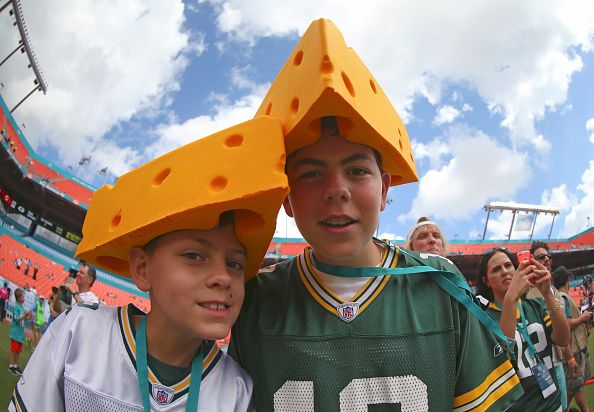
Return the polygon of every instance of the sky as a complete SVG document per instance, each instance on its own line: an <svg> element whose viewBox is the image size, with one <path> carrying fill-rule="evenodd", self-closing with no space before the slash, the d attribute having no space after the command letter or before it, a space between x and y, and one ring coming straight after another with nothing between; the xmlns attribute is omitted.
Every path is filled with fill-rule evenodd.
<svg viewBox="0 0 594 412"><path fill-rule="evenodd" d="M406 124L416 160L419 182L391 188L378 230L380 237L402 239L420 216L428 216L437 222L450 240L482 239L487 213L482 207L493 200L559 207L552 231L552 238L568 238L594 225L594 3L590 0L455 0L451 1L409 0L305 0L280 2L268 0L78 0L74 2L21 0L30 42L48 87L47 94L36 92L12 113L28 140L40 155L97 187L112 182L118 176L170 150L253 117L269 87L309 24L320 16L332 20L375 77ZM10 108L33 88L33 75L23 54L17 53L0 67L0 92ZM18 44L17 32L7 8L0 15L0 59L4 59ZM511 213L492 212L486 232L486 239L506 239L510 228ZM553 216L540 214L535 222L534 238L548 238ZM300 237L294 223L280 213L276 236ZM513 230L511 239L529 238L529 230ZM91 156L89 164L77 166L82 156ZM105 177L97 172L107 167Z"/></svg>

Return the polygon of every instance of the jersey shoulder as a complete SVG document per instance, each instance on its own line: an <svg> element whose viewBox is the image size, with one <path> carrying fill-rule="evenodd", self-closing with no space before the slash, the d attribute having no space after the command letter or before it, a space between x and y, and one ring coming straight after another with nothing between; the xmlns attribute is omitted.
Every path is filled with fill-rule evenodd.
<svg viewBox="0 0 594 412"><path fill-rule="evenodd" d="M297 271L296 266L296 257L261 269L257 276L250 280L246 285L246 296L255 293L260 294L264 293L268 295L275 293L279 293L287 288L290 282L291 276L292 273Z"/></svg>
<svg viewBox="0 0 594 412"><path fill-rule="evenodd" d="M114 307L102 305L95 303L85 303L81 302L71 306L54 321L51 326L55 328L66 329L71 329L78 333L85 331L97 330L107 325L117 321L118 307Z"/></svg>
<svg viewBox="0 0 594 412"><path fill-rule="evenodd" d="M435 269L453 272L459 274L461 274L459 270L451 260L445 257L438 255L413 251L409 251L395 246L390 246L396 249L401 257L401 262L399 262L399 266L406 267L422 266L423 265L429 266Z"/></svg>

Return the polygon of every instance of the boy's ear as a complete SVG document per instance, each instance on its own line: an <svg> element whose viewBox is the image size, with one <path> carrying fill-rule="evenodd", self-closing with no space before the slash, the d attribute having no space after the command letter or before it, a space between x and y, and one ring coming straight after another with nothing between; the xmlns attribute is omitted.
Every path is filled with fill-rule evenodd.
<svg viewBox="0 0 594 412"><path fill-rule="evenodd" d="M283 202L283 207L287 215L292 218L295 216L293 216L292 207L289 199L289 195L287 195L287 196Z"/></svg>
<svg viewBox="0 0 594 412"><path fill-rule="evenodd" d="M391 175L383 170L381 178L382 180L382 194L381 209L379 210L383 211L385 208L387 204L387 194L390 186L391 180Z"/></svg>
<svg viewBox="0 0 594 412"><path fill-rule="evenodd" d="M138 288L143 291L150 291L151 285L148 268L148 264L149 256L146 251L139 247L133 247L129 253L129 257L130 273L133 280Z"/></svg>

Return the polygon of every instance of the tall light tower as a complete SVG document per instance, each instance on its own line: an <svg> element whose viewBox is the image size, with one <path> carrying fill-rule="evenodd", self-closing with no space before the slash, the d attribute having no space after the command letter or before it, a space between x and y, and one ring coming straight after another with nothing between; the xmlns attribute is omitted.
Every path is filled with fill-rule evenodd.
<svg viewBox="0 0 594 412"><path fill-rule="evenodd" d="M14 17L14 21L13 25L17 27L19 32L20 38L18 43L14 49L0 62L0 67L14 55L19 49L22 53L26 53L29 61L28 67L32 69L35 77L33 81L35 87L11 109L11 114L15 110L30 96L36 91L42 91L45 95L47 88L35 54L31 46L28 35L28 31L25 22L21 5L20 0L9 0L0 7L0 13L4 12L5 9L8 9L9 14Z"/></svg>
<svg viewBox="0 0 594 412"><path fill-rule="evenodd" d="M536 221L538 214L552 214L553 218L548 236L549 240L550 239L555 218L560 212L559 208L553 207L535 205L523 204L512 202L490 202L483 207L487 212L487 218L485 224L482 240L486 239L485 238L488 224L491 211L497 210L502 211L507 210L512 211L513 215L509 231L507 238L510 240L516 216L518 212L534 213L534 218L531 225L530 239L532 239Z"/></svg>

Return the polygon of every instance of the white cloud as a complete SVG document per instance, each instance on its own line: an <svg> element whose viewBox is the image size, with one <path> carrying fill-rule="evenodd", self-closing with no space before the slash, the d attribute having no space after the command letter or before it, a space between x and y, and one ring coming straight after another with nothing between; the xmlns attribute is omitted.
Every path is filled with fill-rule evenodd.
<svg viewBox="0 0 594 412"><path fill-rule="evenodd" d="M48 84L47 96L36 92L18 111L19 122L27 123L27 138L33 146L50 145L57 150L64 164L71 164L98 147L102 136L114 126L144 112L149 114L169 101L167 96L179 87L179 78L187 63L187 58L182 52L189 44L189 34L183 31L184 6L181 1L80 0L72 3L55 0L40 2L23 2L24 12L29 22L29 35ZM4 73L10 81L2 92L6 102L16 102L30 90L31 73L11 63ZM13 38L15 30L6 12L0 17L0 39ZM131 153L127 160L137 159L136 148L123 149L115 145L107 145L101 150L113 149L112 158L123 150ZM200 35L187 51L196 54L201 47ZM11 45L3 42L2 49Z"/></svg>
<svg viewBox="0 0 594 412"><path fill-rule="evenodd" d="M561 184L561 185L550 190L545 190L541 197L541 203L546 206L557 207L563 212L568 211L571 207L574 204L579 200L571 193L569 191L566 184Z"/></svg>
<svg viewBox="0 0 594 412"><path fill-rule="evenodd" d="M412 140L412 148L417 162L423 162L424 159L428 159L430 163L430 167L433 169L441 167L444 157L450 154L450 149L447 143L441 139L435 139L427 144L422 143L416 140Z"/></svg>
<svg viewBox="0 0 594 412"><path fill-rule="evenodd" d="M231 102L227 102L227 97L219 95L213 98L213 109L214 113L211 115L201 115L189 119L181 123L177 123L177 119L172 119L171 123L159 125L154 132L158 137L157 141L152 144L146 149L145 154L148 158L153 158L190 142L209 135L253 118L253 117L263 98L263 94L250 94L239 98Z"/></svg>
<svg viewBox="0 0 594 412"><path fill-rule="evenodd" d="M383 240L404 240L404 237L396 235L396 234L389 232L383 232L376 237Z"/></svg>
<svg viewBox="0 0 594 412"><path fill-rule="evenodd" d="M462 219L481 209L487 201L494 199L498 200L510 197L528 182L531 175L526 156L504 147L481 132L462 127L451 129L448 142L452 156L446 164L438 169L429 170L420 180L419 189L410 211L403 217L412 219L417 216L427 215L447 219Z"/></svg>
<svg viewBox="0 0 594 412"><path fill-rule="evenodd" d="M575 51L592 51L594 36L594 3L589 0L542 1L534 0L521 1L505 0L487 4L470 0L460 0L453 2L432 2L420 7L418 1L408 0L395 1L377 0L371 4L354 0L320 2L316 0L273 2L269 0L255 0L248 2L237 0L210 0L218 14L218 28L232 38L253 44L257 38L302 33L313 19L324 16L332 19L342 31L348 43L356 50L379 81L405 120L410 118L413 101L421 95L433 104L439 104L444 87L452 83L461 83L476 90L492 111L501 114L503 126L508 128L515 148L528 144L543 154L550 150L548 139L536 131L535 122L564 103L571 76L582 68L582 59ZM393 16L407 16L397 20Z"/></svg>
<svg viewBox="0 0 594 412"><path fill-rule="evenodd" d="M592 133L589 138L592 143L594 143L594 118L590 118L586 123L586 128L587 130L592 132Z"/></svg>
<svg viewBox="0 0 594 412"><path fill-rule="evenodd" d="M571 208L564 218L564 226L561 232L561 236L572 236L582 231L587 229L590 225L594 224L594 160L591 160L588 167L582 175L580 184L578 184L577 189L579 195L572 195ZM582 195L580 200L575 199Z"/></svg>
<svg viewBox="0 0 594 412"><path fill-rule="evenodd" d="M196 32L191 34L192 35L188 45L188 50L193 52L196 57L200 57L207 49L206 37L205 33L201 32Z"/></svg>
<svg viewBox="0 0 594 412"><path fill-rule="evenodd" d="M434 125L440 126L444 124L453 122L460 114L459 110L449 105L443 105L437 110L437 114L433 121Z"/></svg>
<svg viewBox="0 0 594 412"><path fill-rule="evenodd" d="M463 111L465 112L469 112L473 111L473 109L472 105L468 104L469 103L464 103L464 104L462 108Z"/></svg>

